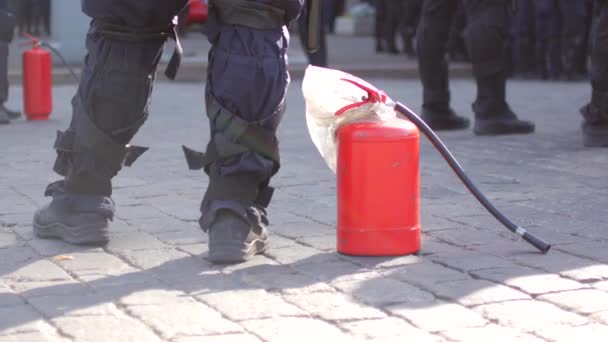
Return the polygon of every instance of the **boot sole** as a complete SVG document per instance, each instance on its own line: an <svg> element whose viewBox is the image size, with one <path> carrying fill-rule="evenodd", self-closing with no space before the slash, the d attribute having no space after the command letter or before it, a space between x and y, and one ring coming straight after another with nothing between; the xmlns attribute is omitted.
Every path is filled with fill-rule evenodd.
<svg viewBox="0 0 608 342"><path fill-rule="evenodd" d="M215 243L213 249L210 249L208 257L209 261L219 264L234 263L238 263L248 261L254 256L262 253L266 251L268 247L268 241L257 239L250 243L243 245L244 244L226 243Z"/></svg>
<svg viewBox="0 0 608 342"><path fill-rule="evenodd" d="M104 245L109 241L108 232L108 224L92 224L75 227L70 226L60 223L55 223L47 225L40 224L34 221L33 226L35 235L41 238L48 239L60 239L71 244L82 245Z"/></svg>

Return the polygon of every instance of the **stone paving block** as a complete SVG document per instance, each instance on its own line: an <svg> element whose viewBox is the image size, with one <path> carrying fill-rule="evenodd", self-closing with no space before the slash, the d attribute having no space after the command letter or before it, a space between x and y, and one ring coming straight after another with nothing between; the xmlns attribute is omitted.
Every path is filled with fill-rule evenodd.
<svg viewBox="0 0 608 342"><path fill-rule="evenodd" d="M279 248L285 248L290 247L296 244L296 242L294 239L288 238L272 232L270 230L269 243L270 248L274 249Z"/></svg>
<svg viewBox="0 0 608 342"><path fill-rule="evenodd" d="M128 222L135 227L140 231L153 234L156 233L163 233L190 230L188 229L196 230L199 224L195 221L187 222L171 217L164 215L157 215L157 216L149 218L144 219L130 220Z"/></svg>
<svg viewBox="0 0 608 342"><path fill-rule="evenodd" d="M170 247L150 234L143 232L129 232L127 233L123 233L112 235L109 242L105 248L112 253L118 253L129 250L159 249Z"/></svg>
<svg viewBox="0 0 608 342"><path fill-rule="evenodd" d="M347 261L337 261L333 262L329 262L320 264L318 263L308 263L300 265L294 265L293 268L302 273L319 280L326 282L331 282L341 278L363 272L368 272L369 270Z"/></svg>
<svg viewBox="0 0 608 342"><path fill-rule="evenodd" d="M90 316L85 319L81 317L58 317L52 320L53 324L61 330L65 334L77 341L82 342L132 341L149 341L151 342L162 341L153 331L142 323L128 316L123 314L116 316Z"/></svg>
<svg viewBox="0 0 608 342"><path fill-rule="evenodd" d="M148 289L140 289L140 290L127 293L119 299L120 305L132 306L155 305L161 306L162 305L169 305L173 303L187 302L191 302L194 300L184 292L168 288L167 289L161 288L150 288Z"/></svg>
<svg viewBox="0 0 608 342"><path fill-rule="evenodd" d="M19 237L20 240L27 241L38 238L35 235L32 230L31 224L27 224L29 225L25 225L15 226L10 229ZM31 221L31 216L30 219Z"/></svg>
<svg viewBox="0 0 608 342"><path fill-rule="evenodd" d="M335 230L333 227L323 224L295 216L288 222L282 223L275 221L275 217L270 214L271 225L269 228L270 231L285 237L294 239L308 237L328 237L335 236Z"/></svg>
<svg viewBox="0 0 608 342"><path fill-rule="evenodd" d="M431 288L436 284L443 282L459 280L468 280L472 278L469 275L428 261L423 262L385 271L383 274L392 278L398 279L423 288Z"/></svg>
<svg viewBox="0 0 608 342"><path fill-rule="evenodd" d="M265 341L270 342L285 342L283 341L296 342L324 341L341 342L353 342L352 336L347 335L334 326L323 321L315 319L299 317L282 317L274 319L253 320L242 322L246 329L255 333Z"/></svg>
<svg viewBox="0 0 608 342"><path fill-rule="evenodd" d="M579 242L567 245L559 246L559 250L568 253L592 259L604 263L608 263L608 243L604 242L594 241L577 241Z"/></svg>
<svg viewBox="0 0 608 342"><path fill-rule="evenodd" d="M141 205L139 206L124 206L117 208L116 212L116 216L121 219L129 221L142 219L153 218L158 215L158 210L150 206L146 205Z"/></svg>
<svg viewBox="0 0 608 342"><path fill-rule="evenodd" d="M434 302L435 298L431 293L421 290L409 284L389 278L380 277L372 279L359 281L357 280L353 281L335 282L331 284L336 287L341 291L356 298L361 301L375 307L383 307L395 304L402 304L414 307L424 306Z"/></svg>
<svg viewBox="0 0 608 342"><path fill-rule="evenodd" d="M102 253L103 249L98 247L84 246L80 246L74 245L64 242L60 240L46 239L36 239L28 241L28 245L38 253L43 256L48 257L52 257L60 255L69 255L72 253Z"/></svg>
<svg viewBox="0 0 608 342"><path fill-rule="evenodd" d="M45 332L47 333L39 332L28 332L24 333L12 335L8 335L0 336L0 342L66 342L70 340L61 337L53 332Z"/></svg>
<svg viewBox="0 0 608 342"><path fill-rule="evenodd" d="M119 254L126 259L130 263L140 268L153 273L159 276L170 278L178 274L189 273L197 273L209 269L210 264L198 256L192 256L182 251L175 249L151 249L147 250L125 250Z"/></svg>
<svg viewBox="0 0 608 342"><path fill-rule="evenodd" d="M601 282L597 282L593 283L593 287L604 291L608 292L608 281L599 281Z"/></svg>
<svg viewBox="0 0 608 342"><path fill-rule="evenodd" d="M33 262L41 258L35 251L30 248L26 246L11 246L11 247L0 249L0 270L5 270L13 268L16 266L21 266L25 264Z"/></svg>
<svg viewBox="0 0 608 342"><path fill-rule="evenodd" d="M24 303L20 296L19 296L13 292L8 288L7 288L0 284L0 308L3 307L17 306L22 304Z"/></svg>
<svg viewBox="0 0 608 342"><path fill-rule="evenodd" d="M314 316L318 316L327 320L356 319L366 319L381 318L387 316L383 312L358 302L347 295L340 293L317 292L319 293L300 294L286 295L282 297L287 301L299 307Z"/></svg>
<svg viewBox="0 0 608 342"><path fill-rule="evenodd" d="M243 289L238 291L231 291L217 292L197 295L198 298L220 312L231 320L236 321L270 318L284 316L308 316L308 314L300 309L286 302L279 296L267 292L263 290L247 290Z"/></svg>
<svg viewBox="0 0 608 342"><path fill-rule="evenodd" d="M302 264L308 262L316 262L320 254L326 259L330 254L332 259L338 261L339 257L336 255L323 252L317 249L305 246L299 244L295 244L289 248L269 249L265 254L270 258L281 264Z"/></svg>
<svg viewBox="0 0 608 342"><path fill-rule="evenodd" d="M9 232L1 232L0 230L0 249L7 248L9 247L18 245L18 242L16 234Z"/></svg>
<svg viewBox="0 0 608 342"><path fill-rule="evenodd" d="M114 255L104 252L99 253L79 252L67 254L72 258L70 259L60 260L56 261L60 266L77 275L93 274L118 275L136 271L138 270Z"/></svg>
<svg viewBox="0 0 608 342"><path fill-rule="evenodd" d="M436 332L453 329L476 327L481 327L486 325L488 321L476 312L463 306L458 304L440 301L436 301L427 305L415 306L404 304L391 306L385 309L392 314L404 318L418 327L426 331Z"/></svg>
<svg viewBox="0 0 608 342"><path fill-rule="evenodd" d="M448 254L443 254L435 256L432 255L427 257L437 263L464 272L468 272L476 270L500 267L512 267L517 265L503 258L487 254L474 252L468 252L464 253L460 253L452 255Z"/></svg>
<svg viewBox="0 0 608 342"><path fill-rule="evenodd" d="M462 227L462 225L459 229L453 230L447 230L437 231L430 233L433 238L442 241L458 246L473 248L480 245L491 245L499 238L494 230L485 230ZM458 226L458 223L453 223L454 226Z"/></svg>
<svg viewBox="0 0 608 342"><path fill-rule="evenodd" d="M52 296L36 297L28 299L28 302L37 310L42 313L45 317L50 318L73 316L91 316L114 315L119 315L119 309L112 303L112 299L107 296L92 293L81 295L76 294L68 296Z"/></svg>
<svg viewBox="0 0 608 342"><path fill-rule="evenodd" d="M421 255L425 257L431 255L456 254L468 251L461 247L457 247L440 241L434 240L430 238L425 236L421 242Z"/></svg>
<svg viewBox="0 0 608 342"><path fill-rule="evenodd" d="M529 334L523 333L514 329L491 324L482 327L474 328L452 329L440 333L452 341L457 342L485 341L500 342L543 342L544 340Z"/></svg>
<svg viewBox="0 0 608 342"><path fill-rule="evenodd" d="M502 325L528 332L534 332L543 327L554 327L567 325L572 326L583 325L589 322L586 318L570 312L565 311L551 304L543 302L523 300L524 301L511 301L478 306L474 310L487 318L495 321Z"/></svg>
<svg viewBox="0 0 608 342"><path fill-rule="evenodd" d="M584 314L590 314L602 311L608 311L608 292L592 289L581 289L579 290L567 291L556 293L546 294L538 297L538 299L544 300L552 303L560 307L567 308L572 311Z"/></svg>
<svg viewBox="0 0 608 342"><path fill-rule="evenodd" d="M44 260L37 260L14 269L13 271L3 275L3 279L8 282L23 282L46 281L51 281L72 280L72 277L61 268L50 261L42 259Z"/></svg>
<svg viewBox="0 0 608 342"><path fill-rule="evenodd" d="M174 246L177 245L206 244L208 241L208 234L203 231L197 227L193 227L188 230L184 230L169 232L162 232L153 234L156 238L166 244Z"/></svg>
<svg viewBox="0 0 608 342"><path fill-rule="evenodd" d="M178 245L177 248L178 250L183 251L193 256L198 256L202 257L206 253L208 253L208 244L206 243L197 243L195 244L186 244Z"/></svg>
<svg viewBox="0 0 608 342"><path fill-rule="evenodd" d="M577 342L581 341L588 342L605 342L608 336L608 328L606 325L592 324L577 326L575 327L564 325L553 327L542 326L537 329L535 333L552 342Z"/></svg>
<svg viewBox="0 0 608 342"><path fill-rule="evenodd" d="M351 322L339 323L340 327L347 330L353 337L363 340L395 342L402 341L431 342L441 342L446 340L438 336L433 335L423 330L416 328L404 321L393 317L389 317L382 319L355 321Z"/></svg>
<svg viewBox="0 0 608 342"><path fill-rule="evenodd" d="M81 282L72 279L72 280L41 281L18 281L12 284L11 286L15 292L24 297L29 299L33 297L56 295L62 295L66 296L87 294L92 292L92 290Z"/></svg>
<svg viewBox="0 0 608 342"><path fill-rule="evenodd" d="M220 334L236 332L241 332L242 328L238 325L226 319L222 318L218 312L201 303L193 301L188 301L172 302L167 305L146 305L128 306L126 310L131 314L156 330L166 339L172 339L180 336L203 335Z"/></svg>
<svg viewBox="0 0 608 342"><path fill-rule="evenodd" d="M49 328L48 324L44 321L43 317L28 305L18 305L20 306L0 307L0 332L0 336L5 335L11 335L29 332L43 331Z"/></svg>
<svg viewBox="0 0 608 342"><path fill-rule="evenodd" d="M207 342L261 342L261 340L256 337L252 335L246 334L226 334L220 335L204 336L204 341ZM200 342L203 338L200 336L190 336L188 337L181 337L174 340L174 342Z"/></svg>
<svg viewBox="0 0 608 342"><path fill-rule="evenodd" d="M313 237L306 237L298 238L297 241L302 244L309 246L322 251L336 251L336 244L335 237L325 236L315 236Z"/></svg>
<svg viewBox="0 0 608 342"><path fill-rule="evenodd" d="M526 293L535 295L547 293L577 289L587 288L588 285L560 277L556 274L552 274L524 267L519 266L517 267L499 267L491 269L487 269L472 271L471 273L478 278L492 281L516 287Z"/></svg>
<svg viewBox="0 0 608 342"><path fill-rule="evenodd" d="M286 266L280 265L260 265L260 266L248 268L246 271L237 272L238 279L244 283L254 288L263 289L270 291L274 290L286 292L292 291L294 293L322 291L333 291L333 289L323 282L298 272Z"/></svg>
<svg viewBox="0 0 608 342"><path fill-rule="evenodd" d="M450 281L436 284L426 290L433 292L438 297L442 299L449 299L460 303L466 306L470 306L519 299L529 299L530 297L526 294L503 285L483 280L472 280L462 280Z"/></svg>
<svg viewBox="0 0 608 342"><path fill-rule="evenodd" d="M524 265L542 269L549 272L558 273L566 277L572 278L579 281L586 281L601 280L607 277L608 273L608 265L570 255L557 251L553 251L544 255L534 254L515 256L514 260Z"/></svg>
<svg viewBox="0 0 608 342"><path fill-rule="evenodd" d="M357 256L351 256L341 255L341 258L348 261L359 265L365 267L372 269L377 269L394 268L409 265L407 266L417 264L423 262L423 258L415 255L410 255L390 257L379 257L365 256L361 257Z"/></svg>

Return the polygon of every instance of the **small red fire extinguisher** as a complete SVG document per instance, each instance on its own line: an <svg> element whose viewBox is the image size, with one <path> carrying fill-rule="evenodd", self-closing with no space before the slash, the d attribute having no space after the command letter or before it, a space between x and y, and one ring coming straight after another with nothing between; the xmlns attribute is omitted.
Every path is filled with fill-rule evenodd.
<svg viewBox="0 0 608 342"><path fill-rule="evenodd" d="M47 50L42 48L40 40L30 35L26 35L32 42L32 48L23 52L22 59L23 91L23 97L24 111L28 120L47 120L52 110L52 64L51 53Z"/></svg>

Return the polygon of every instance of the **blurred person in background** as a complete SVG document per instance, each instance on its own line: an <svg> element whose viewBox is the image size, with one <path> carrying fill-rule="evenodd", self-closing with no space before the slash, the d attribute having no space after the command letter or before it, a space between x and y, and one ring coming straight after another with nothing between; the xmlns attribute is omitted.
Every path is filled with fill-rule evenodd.
<svg viewBox="0 0 608 342"><path fill-rule="evenodd" d="M580 111L583 117L582 130L584 146L591 147L608 147L608 0L596 0L595 8L593 12L596 16L592 34L591 45L591 67L590 71L591 85L592 92L590 101Z"/></svg>
<svg viewBox="0 0 608 342"><path fill-rule="evenodd" d="M15 119L21 116L19 112L10 110L5 107L5 103L8 99L9 92L8 73L8 62L9 44L13 38L15 28L17 21L16 16L8 0L0 0L0 124L8 124L11 119Z"/></svg>

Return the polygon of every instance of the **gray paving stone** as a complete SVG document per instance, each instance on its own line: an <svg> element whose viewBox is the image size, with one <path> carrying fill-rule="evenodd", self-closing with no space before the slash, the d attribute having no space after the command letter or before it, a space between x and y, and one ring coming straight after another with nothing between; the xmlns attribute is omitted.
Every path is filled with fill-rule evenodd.
<svg viewBox="0 0 608 342"><path fill-rule="evenodd" d="M136 269L117 257L111 254L103 252L99 253L79 252L67 254L72 259L60 260L56 262L70 272L79 276L81 275L90 274L119 275L131 272L138 271Z"/></svg>
<svg viewBox="0 0 608 342"><path fill-rule="evenodd" d="M452 341L459 342L481 341L512 342L543 342L544 340L529 334L520 332L515 329L500 326L492 324L483 327L475 328L451 329L440 333Z"/></svg>
<svg viewBox="0 0 608 342"><path fill-rule="evenodd" d="M523 267L497 267L497 268L478 270L471 272L476 277L508 285L519 289L526 293L535 295L547 293L577 289L587 288L588 285L560 277L558 275L545 273L541 271Z"/></svg>
<svg viewBox="0 0 608 342"><path fill-rule="evenodd" d="M608 281L599 281L601 282L597 282L593 283L593 287L597 288L598 289L608 292Z"/></svg>
<svg viewBox="0 0 608 342"><path fill-rule="evenodd" d="M560 307L564 307L576 312L584 314L590 314L602 311L608 311L608 292L592 289L581 289L579 290L567 291L556 293L546 294L539 297L538 298L552 303Z"/></svg>
<svg viewBox="0 0 608 342"><path fill-rule="evenodd" d="M61 268L50 261L42 259L43 260L37 260L18 268L11 272L2 276L8 282L56 281L67 280L72 280L72 277Z"/></svg>
<svg viewBox="0 0 608 342"><path fill-rule="evenodd" d="M59 328L64 333L72 338L76 341L91 342L124 341L149 341L153 342L161 340L151 329L138 321L123 314L116 316L91 316L84 319L81 317L59 317L52 320L53 324Z"/></svg>
<svg viewBox="0 0 608 342"><path fill-rule="evenodd" d="M193 301L191 297L180 291L169 289L153 288L151 289L140 289L137 291L126 294L119 299L120 303L127 306L159 305L169 305L172 303L177 303L184 302L189 303Z"/></svg>
<svg viewBox="0 0 608 342"><path fill-rule="evenodd" d="M519 299L529 299L530 297L524 293L502 285L483 280L457 280L455 281L450 281L437 284L427 290L432 292L438 297L442 299L448 299L456 301L466 306L470 306Z"/></svg>
<svg viewBox="0 0 608 342"><path fill-rule="evenodd" d="M303 237L296 239L300 243L309 246L322 251L336 251L336 243L335 239L331 239L326 236L313 236L311 237Z"/></svg>
<svg viewBox="0 0 608 342"><path fill-rule="evenodd" d="M280 265L263 265L249 268L245 271L237 272L238 278L241 282L258 289L264 289L268 291L274 291L272 290L287 292L291 291L294 293L324 291L332 291L331 287L324 283L311 277L298 272L286 266Z"/></svg>
<svg viewBox="0 0 608 342"><path fill-rule="evenodd" d="M256 337L252 335L244 334L224 334L220 335L204 336L204 341L207 342L261 342L261 340ZM198 342L202 340L202 336L190 336L188 337L180 337L174 340L176 342Z"/></svg>
<svg viewBox="0 0 608 342"><path fill-rule="evenodd" d="M518 262L525 265L542 269L549 272L558 273L566 277L572 278L579 281L595 281L604 279L608 273L608 265L599 263L573 256L557 251L553 251L545 255L528 255L516 256L514 259Z"/></svg>
<svg viewBox="0 0 608 342"><path fill-rule="evenodd" d="M118 253L129 250L161 249L169 247L169 246L148 233L140 232L129 232L112 235L109 242L105 248L112 253Z"/></svg>
<svg viewBox="0 0 608 342"><path fill-rule="evenodd" d="M82 246L78 246L66 243L60 240L42 239L34 239L29 241L28 240L28 245L38 253L43 256L47 257L51 257L61 255L69 255L72 253L82 253L86 252L97 253L103 252L103 249L98 247Z"/></svg>
<svg viewBox="0 0 608 342"><path fill-rule="evenodd" d="M487 320L474 311L458 304L439 301L434 302L426 305L417 306L404 304L391 306L387 308L390 313L397 316L402 317L416 326L426 331L436 332L440 331L463 328L478 327L482 327L489 323Z"/></svg>
<svg viewBox="0 0 608 342"><path fill-rule="evenodd" d="M599 261L603 263L608 263L608 243L604 242L592 241L579 241L576 243L567 245L559 246L559 250L572 254L588 258Z"/></svg>
<svg viewBox="0 0 608 342"><path fill-rule="evenodd" d="M505 259L482 253L470 252L468 253L461 253L452 255L448 254L443 254L436 256L429 256L429 258L438 263L448 267L456 269L463 272L468 272L476 270L500 267L512 267L517 265Z"/></svg>
<svg viewBox="0 0 608 342"><path fill-rule="evenodd" d="M579 315L565 311L551 304L538 301L510 301L506 302L477 306L474 310L487 318L495 321L502 325L528 332L533 332L537 331L542 327L553 328L566 325L572 326L583 325L589 322L587 319Z"/></svg>
<svg viewBox="0 0 608 342"><path fill-rule="evenodd" d="M24 333L12 335L8 335L0 336L0 342L65 342L70 341L52 332L42 333L44 332L27 332L29 333Z"/></svg>
<svg viewBox="0 0 608 342"><path fill-rule="evenodd" d="M138 206L125 206L117 208L116 215L118 218L129 221L132 220L136 220L143 219L152 218L158 215L158 211L153 208L153 207L145 205L140 205Z"/></svg>
<svg viewBox="0 0 608 342"><path fill-rule="evenodd" d="M91 316L114 315L118 315L120 310L112 303L112 299L107 296L92 293L81 295L76 294L68 296L48 296L29 298L28 301L35 309L42 313L45 317L50 318L73 316Z"/></svg>
<svg viewBox="0 0 608 342"><path fill-rule="evenodd" d="M423 259L415 255L394 256L388 257L359 256L350 256L342 255L341 257L345 260L359 265L364 267L376 269L394 268L409 265L417 264L423 262Z"/></svg>
<svg viewBox="0 0 608 342"><path fill-rule="evenodd" d="M382 319L358 321L341 323L340 322L339 326L346 330L356 338L360 338L363 340L368 340L380 342L383 341L404 341L437 342L445 341L443 338L429 333L423 330L416 328L402 320L392 317Z"/></svg>
<svg viewBox="0 0 608 342"><path fill-rule="evenodd" d="M169 314L167 305L140 305L127 307L128 312L156 330L166 339L172 339L180 336L222 334L243 331L240 326L226 319L222 318L218 312L201 303L193 301L187 301L171 302L169 307L171 308Z"/></svg>
<svg viewBox="0 0 608 342"><path fill-rule="evenodd" d="M342 332L334 326L320 320L310 318L292 317L282 317L274 319L253 320L242 322L242 323L248 331L253 331L265 341L272 342L280 342L284 341L297 342L324 341L335 341L340 342L353 341L352 337Z"/></svg>
<svg viewBox="0 0 608 342"><path fill-rule="evenodd" d="M318 316L327 320L356 319L366 319L381 318L386 316L383 312L355 301L353 298L341 293L318 292L317 293L286 295L282 297L287 301L299 307L314 316Z"/></svg>
<svg viewBox="0 0 608 342"><path fill-rule="evenodd" d="M472 278L469 275L431 262L426 261L420 263L409 265L395 269L387 270L384 275L410 283L423 288L432 288L437 284L443 282L459 280L468 280Z"/></svg>
<svg viewBox="0 0 608 342"><path fill-rule="evenodd" d="M177 248L178 250L183 251L190 254L194 256L202 256L206 253L208 252L208 247L207 243L197 243L195 244L186 244L178 245Z"/></svg>
<svg viewBox="0 0 608 342"><path fill-rule="evenodd" d="M55 295L66 296L87 294L93 292L90 288L78 281L71 279L73 280L38 281L17 281L11 285L14 291L18 293L22 296L29 299L33 297Z"/></svg>
<svg viewBox="0 0 608 342"><path fill-rule="evenodd" d="M18 245L18 241L16 236L14 233L8 232L0 232L0 249L5 248L7 248L13 246Z"/></svg>
<svg viewBox="0 0 608 342"><path fill-rule="evenodd" d="M608 328L606 325L592 324L574 327L565 325L561 325L556 327L547 327L545 326L539 327L536 333L552 342L575 342L579 341L592 342L605 342L608 335Z"/></svg>
<svg viewBox="0 0 608 342"><path fill-rule="evenodd" d="M174 246L177 245L183 245L200 244L207 243L208 239L208 235L197 227L193 226L190 230L186 230L170 232L165 232L157 233L153 234L156 238L166 244Z"/></svg>
<svg viewBox="0 0 608 342"><path fill-rule="evenodd" d="M130 263L141 269L148 270L160 276L166 277L170 278L178 274L200 272L209 269L210 265L200 257L195 257L176 249L151 249L147 250L125 250L119 254L126 259Z"/></svg>
<svg viewBox="0 0 608 342"><path fill-rule="evenodd" d="M48 323L46 323L41 315L27 305L18 305L20 306L0 307L0 317L3 317L0 321L0 336L5 335L11 335L29 332L34 332L46 330L49 328Z"/></svg>
<svg viewBox="0 0 608 342"><path fill-rule="evenodd" d="M367 269L347 261L336 261L332 262L322 263L322 267L317 263L307 263L299 265L293 265L293 268L302 273L319 280L326 282L331 282L342 277L368 271Z"/></svg>
<svg viewBox="0 0 608 342"><path fill-rule="evenodd" d="M265 254L270 258L281 264L302 264L308 262L317 262L318 256L321 255L327 258L329 254L323 252L317 249L297 244L295 244L289 248L269 249ZM331 256L335 261L339 260L338 256L331 254Z"/></svg>
<svg viewBox="0 0 608 342"><path fill-rule="evenodd" d="M233 291L217 292L197 295L197 297L233 321L241 321L245 320L271 318L283 316L308 316L308 314L300 309L286 302L279 296L267 292L263 290L247 290L243 289L238 291Z"/></svg>
<svg viewBox="0 0 608 342"><path fill-rule="evenodd" d="M435 298L431 293L421 290L409 284L392 279L379 277L371 280L335 282L331 284L336 287L341 291L354 297L363 302L375 307L383 307L395 304L404 304L416 307L427 305L434 302Z"/></svg>
<svg viewBox="0 0 608 342"><path fill-rule="evenodd" d="M15 266L20 266L40 259L40 257L35 251L28 247L22 246L11 246L11 247L0 249L0 270L7 269L11 268Z"/></svg>
<svg viewBox="0 0 608 342"><path fill-rule="evenodd" d="M0 284L0 307L11 306L16 306L22 304L23 304L23 300L16 294L8 288Z"/></svg>

